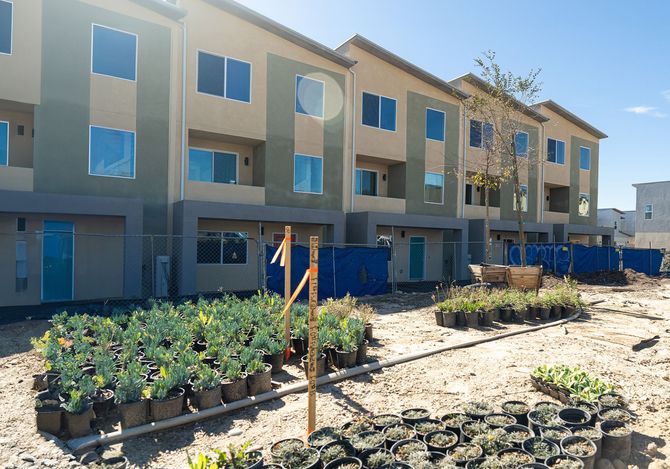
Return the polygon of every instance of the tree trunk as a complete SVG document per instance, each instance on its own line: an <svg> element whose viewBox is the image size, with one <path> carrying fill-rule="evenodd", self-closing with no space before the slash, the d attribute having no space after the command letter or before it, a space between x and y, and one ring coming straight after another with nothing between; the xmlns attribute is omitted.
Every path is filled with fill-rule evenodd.
<svg viewBox="0 0 670 469"><path fill-rule="evenodd" d="M519 240L521 257L521 265L526 268L526 252L525 247L526 243L525 238L521 196L519 176L518 165L515 146L513 143L513 173L514 189L516 196L516 206L518 225Z"/></svg>
<svg viewBox="0 0 670 469"><path fill-rule="evenodd" d="M490 190L488 182L488 173L486 177L487 182L485 186L485 244L485 258L487 263L491 263L492 261L491 245L490 238L491 240L490 227L490 203L489 192Z"/></svg>

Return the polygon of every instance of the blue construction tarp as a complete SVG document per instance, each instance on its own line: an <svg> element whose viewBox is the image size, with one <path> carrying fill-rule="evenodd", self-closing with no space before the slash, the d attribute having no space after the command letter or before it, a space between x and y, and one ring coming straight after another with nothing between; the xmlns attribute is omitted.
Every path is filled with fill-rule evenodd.
<svg viewBox="0 0 670 469"><path fill-rule="evenodd" d="M578 244L572 244L573 254L573 271L576 273L587 273L600 271L619 270L619 256L614 247L608 246L585 246Z"/></svg>
<svg viewBox="0 0 670 469"><path fill-rule="evenodd" d="M366 248L362 247L340 248L319 248L318 271L318 293L319 299L344 297L347 293L353 296L376 295L387 293L389 248ZM271 291L284 294L284 268L279 266L279 260L274 264L270 263L277 248L269 245L266 250L266 264L267 288ZM309 248L302 246L293 246L291 252L291 279L292 289L296 288L309 266ZM304 288L298 299L308 299L308 289Z"/></svg>
<svg viewBox="0 0 670 469"><path fill-rule="evenodd" d="M545 272L554 272L559 275L564 275L568 273L570 268L570 248L569 244L546 243L531 243L525 245L526 253L526 265L542 265ZM521 265L521 252L520 245L516 244L509 245L508 256L508 261L509 265Z"/></svg>
<svg viewBox="0 0 670 469"><path fill-rule="evenodd" d="M663 256L660 250L656 249L640 249L622 248L623 256L623 269L632 269L638 272L644 273L648 275L659 275Z"/></svg>

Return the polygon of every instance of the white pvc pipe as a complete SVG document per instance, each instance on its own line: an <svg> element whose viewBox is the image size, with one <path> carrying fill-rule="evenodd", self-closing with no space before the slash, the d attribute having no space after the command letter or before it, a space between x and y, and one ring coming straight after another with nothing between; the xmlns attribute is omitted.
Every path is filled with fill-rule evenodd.
<svg viewBox="0 0 670 469"><path fill-rule="evenodd" d="M308 382L302 381L265 393L200 411L182 415L173 418L103 434L93 435L72 439L66 442L67 446L75 453L80 453L91 448L117 443L129 438L160 430L164 430L221 415L240 409L307 390ZM379 361L375 361L361 366L345 369L337 372L322 376L317 379L317 386L323 385L353 377L366 373L416 360L447 351L465 348L518 335L536 331L566 323L579 317L582 311L578 310L573 316L546 324L517 330L452 345L447 345L427 350L415 352Z"/></svg>

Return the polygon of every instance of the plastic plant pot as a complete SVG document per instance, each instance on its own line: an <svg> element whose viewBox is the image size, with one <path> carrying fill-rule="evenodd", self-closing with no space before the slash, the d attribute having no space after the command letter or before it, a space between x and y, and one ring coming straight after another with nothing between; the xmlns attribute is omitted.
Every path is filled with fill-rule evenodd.
<svg viewBox="0 0 670 469"><path fill-rule="evenodd" d="M603 435L602 442L602 457L612 460L617 459L626 461L630 458L632 441L632 430L628 424L624 422L608 420L601 422L601 431Z"/></svg>

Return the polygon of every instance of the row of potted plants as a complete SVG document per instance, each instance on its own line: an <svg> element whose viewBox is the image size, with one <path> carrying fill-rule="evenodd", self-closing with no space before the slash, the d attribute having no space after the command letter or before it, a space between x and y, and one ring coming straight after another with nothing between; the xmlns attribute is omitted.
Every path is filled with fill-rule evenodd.
<svg viewBox="0 0 670 469"><path fill-rule="evenodd" d="M605 407L625 407L627 403L611 393L615 390L613 385L605 382L601 379L591 375L577 366L573 367L561 364L550 366L544 364L531 371L531 379L535 388L542 391L563 402L568 402L575 399L588 402L597 403Z"/></svg>
<svg viewBox="0 0 670 469"><path fill-rule="evenodd" d="M118 407L122 428L178 416L189 404L201 410L272 390L271 374L282 371L288 345L284 339L283 299L277 295L261 294L247 300L231 297L178 304L156 302L148 309L138 309L126 314L116 314L111 317L59 314L52 318L52 328L39 339L33 339L33 346L44 356L46 372L35 377L35 386L39 391L36 401L38 429L54 434L66 429L70 437L77 437L90 433L92 420L109 417L113 408ZM367 362L367 337L371 337L370 321L374 311L357 306L355 300L347 298L343 300L329 300L320 309L318 316L318 351L321 357L321 373L325 372L327 355L337 368ZM292 345L298 357L307 351L308 324L307 309L303 304L292 307Z"/></svg>
<svg viewBox="0 0 670 469"><path fill-rule="evenodd" d="M278 469L383 469L452 469L457 467L498 469L525 468L589 469L602 457L625 460L630 456L631 422L610 419L602 420L581 408L578 403L565 407L553 402L539 402L532 406L520 401L506 401L497 410L489 402L468 402L460 409L435 418L428 409L414 408L395 413L360 416L339 427L321 427L305 439L289 438L274 442L269 449L271 463L266 466ZM189 459L191 469L214 469L220 467L220 459L201 454L196 462ZM245 461L240 455L239 469L255 466L263 459L256 451ZM241 454L237 448L231 447L228 455Z"/></svg>
<svg viewBox="0 0 670 469"><path fill-rule="evenodd" d="M523 322L537 319L544 320L555 319L572 316L576 309L584 306L573 281L568 280L553 289L538 293L534 291L522 291L514 289L488 289L481 287L475 288L467 287L463 288L453 287L449 289L444 300L438 302L439 292L433 297L436 303L435 319L438 325L444 327L455 327L460 326L475 327L479 325L490 326L496 321L509 322Z"/></svg>

